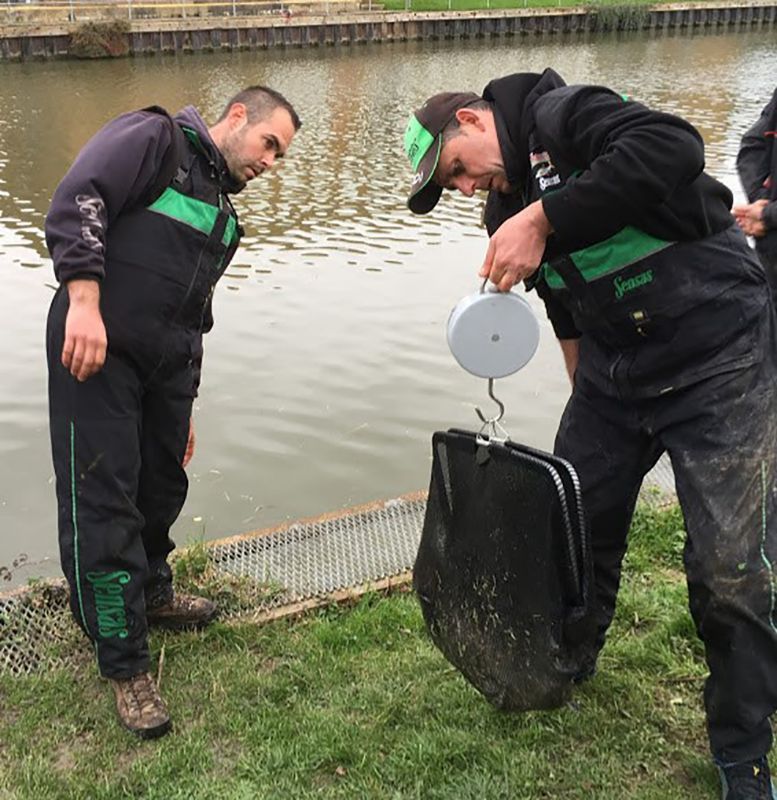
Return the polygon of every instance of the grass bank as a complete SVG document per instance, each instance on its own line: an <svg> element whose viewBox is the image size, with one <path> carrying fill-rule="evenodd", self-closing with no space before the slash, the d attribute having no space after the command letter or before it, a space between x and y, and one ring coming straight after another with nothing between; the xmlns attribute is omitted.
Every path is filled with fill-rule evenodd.
<svg viewBox="0 0 777 800"><path fill-rule="evenodd" d="M305 800L309 798L455 800L698 800L717 797L717 779L708 758L700 694L706 667L686 607L686 589L681 572L682 522L678 510L656 511L643 506L636 518L616 623L601 658L599 674L577 691L572 702L553 712L510 715L493 710L430 645L413 595L369 596L352 608L332 608L292 623L215 625L201 634L155 635L152 642L155 659L164 647L163 691L174 713L174 734L153 743L138 742L117 726L108 689L85 662L78 671L0 680L0 798L115 800L119 798Z"/></svg>
<svg viewBox="0 0 777 800"><path fill-rule="evenodd" d="M633 9L647 9L648 6L671 2L671 0L631 0L627 2L621 0L473 0L375 0L387 11L411 11L415 12L438 11L466 11L504 9L545 9L578 7L593 10L607 9L616 10L627 16L633 13ZM702 1L697 5L705 5Z"/></svg>

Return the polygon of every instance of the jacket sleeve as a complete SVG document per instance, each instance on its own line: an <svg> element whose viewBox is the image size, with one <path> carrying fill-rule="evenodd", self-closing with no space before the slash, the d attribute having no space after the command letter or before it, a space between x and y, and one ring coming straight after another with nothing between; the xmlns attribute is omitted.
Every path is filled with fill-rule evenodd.
<svg viewBox="0 0 777 800"><path fill-rule="evenodd" d="M762 220L767 230L772 231L777 229L777 201L772 201L765 206L762 215Z"/></svg>
<svg viewBox="0 0 777 800"><path fill-rule="evenodd" d="M765 106L758 120L743 136L737 158L737 168L742 185L750 202L770 197L766 182L769 176L773 157L773 148L777 147L777 140L773 134L767 137L767 132L777 127L777 89L770 102Z"/></svg>
<svg viewBox="0 0 777 800"><path fill-rule="evenodd" d="M678 188L692 183L704 169L704 150L701 136L691 124L676 116L652 110L638 102L627 101L607 88L593 86L569 87L553 90L537 100L534 113L541 142L552 151L558 152L579 171L562 188L543 197L543 209L560 239L572 239L584 229L593 241L600 241L614 234L632 220L640 218L642 210L666 202Z"/></svg>
<svg viewBox="0 0 777 800"><path fill-rule="evenodd" d="M54 264L55 275L61 283L74 278L88 278L101 280L104 275L104 261L107 230L122 210L138 202L153 184L171 140L170 124L161 114L139 111L123 115L111 121L93 136L82 149L55 191L45 224L46 242Z"/></svg>

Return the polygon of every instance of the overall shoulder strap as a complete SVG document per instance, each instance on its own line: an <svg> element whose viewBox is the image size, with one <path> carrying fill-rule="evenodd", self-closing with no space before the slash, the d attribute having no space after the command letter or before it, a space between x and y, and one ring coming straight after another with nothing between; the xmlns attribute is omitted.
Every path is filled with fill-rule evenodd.
<svg viewBox="0 0 777 800"><path fill-rule="evenodd" d="M171 142L164 155L163 160L155 180L141 199L140 205L147 206L152 204L165 190L184 168L187 159L188 145L186 137L181 128L173 119L166 110L158 106L150 106L143 109L145 111L158 114L166 119L170 127L171 135Z"/></svg>

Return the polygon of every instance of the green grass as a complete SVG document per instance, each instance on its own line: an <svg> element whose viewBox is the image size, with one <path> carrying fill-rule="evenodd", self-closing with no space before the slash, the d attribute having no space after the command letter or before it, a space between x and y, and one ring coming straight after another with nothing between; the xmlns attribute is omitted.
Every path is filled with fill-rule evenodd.
<svg viewBox="0 0 777 800"><path fill-rule="evenodd" d="M351 608L331 608L293 623L216 625L198 634L155 634L152 641L155 659L164 646L163 692L174 714L175 732L158 742L142 743L123 731L116 722L109 687L97 679L92 666L33 677L0 679L0 798L106 798L305 800L309 798L455 800L698 800L716 797L717 781L708 756L700 694L706 667L686 608L687 596L681 571L682 521L678 510L658 511L643 507L636 518L616 622L594 678L576 691L572 702L554 712L507 714L492 709L430 645L413 595L369 596Z"/></svg>
<svg viewBox="0 0 777 800"><path fill-rule="evenodd" d="M451 10L456 11L523 8L535 8L582 7L594 10L600 7L619 9L621 14L629 15L633 9L655 4L655 2L671 2L671 0L630 0L624 4L624 0L552 0L374 0L387 11L401 11L405 10L417 12L430 11L442 11Z"/></svg>

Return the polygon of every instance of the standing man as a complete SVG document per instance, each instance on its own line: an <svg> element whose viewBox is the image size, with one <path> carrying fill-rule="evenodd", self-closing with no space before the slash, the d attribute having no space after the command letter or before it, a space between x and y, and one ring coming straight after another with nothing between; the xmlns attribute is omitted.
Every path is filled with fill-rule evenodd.
<svg viewBox="0 0 777 800"><path fill-rule="evenodd" d="M737 159L737 169L749 203L734 207L734 213L738 223L745 233L754 237L756 248L766 271L773 292L777 298L777 88L771 99L764 108L759 119L744 135Z"/></svg>
<svg viewBox="0 0 777 800"><path fill-rule="evenodd" d="M731 216L731 192L704 172L703 140L690 124L598 86L568 86L550 68L542 74L515 74L490 82L482 94L446 93L431 97L409 120L404 146L415 173L408 205L417 214L431 211L446 188L468 195L487 190L486 225L491 238L480 273L506 292L521 279L543 297L574 387L560 424L554 451L577 467L590 526L595 574L595 619L597 630L581 660L578 680L591 675L614 612L628 530L642 479L665 449L670 454L687 529L684 557L693 619L705 647L710 672L705 691L709 739L727 800L772 800L767 754L773 740L768 718L777 706L777 631L774 584L777 543L775 472L777 449L777 351L774 310L766 294L764 273Z"/></svg>
<svg viewBox="0 0 777 800"><path fill-rule="evenodd" d="M217 608L207 599L174 594L167 556L175 547L168 534L185 500L188 484L184 469L193 452L192 404L198 388L202 355L202 334L212 327L211 305L214 286L235 253L242 230L229 198L285 155L301 122L288 100L272 89L253 85L230 99L216 124L208 128L194 107L187 107L173 119L158 106L125 114L108 123L86 144L56 190L46 221L46 239L60 285L50 308L47 333L51 438L57 490L60 551L74 618L94 644L100 673L112 683L121 722L141 739L162 736L172 727L168 711L149 672L148 624L178 628L203 626L214 618Z"/></svg>

